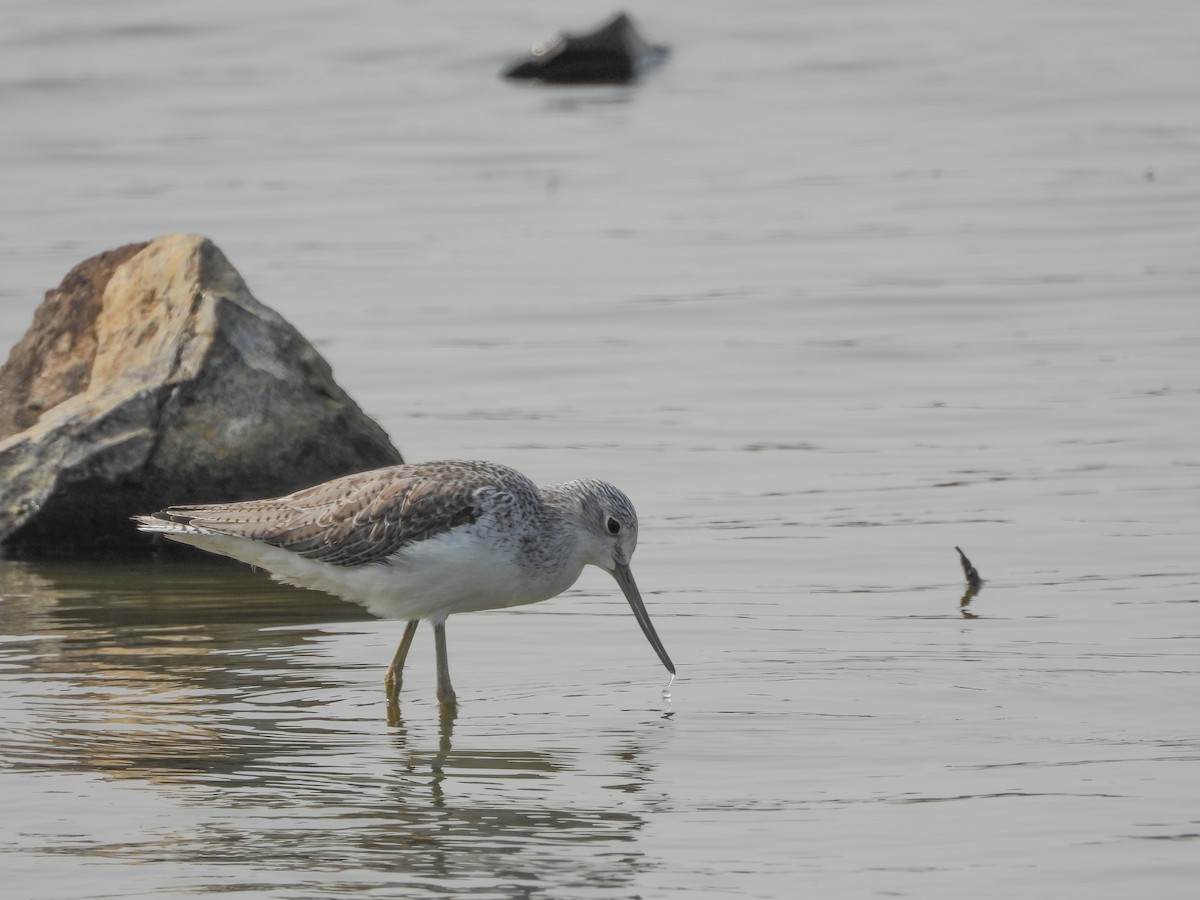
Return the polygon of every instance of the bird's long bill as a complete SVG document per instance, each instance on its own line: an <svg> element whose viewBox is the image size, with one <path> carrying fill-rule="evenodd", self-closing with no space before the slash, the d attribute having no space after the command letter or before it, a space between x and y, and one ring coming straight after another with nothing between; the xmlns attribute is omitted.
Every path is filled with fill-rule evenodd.
<svg viewBox="0 0 1200 900"><path fill-rule="evenodd" d="M643 632L667 670L674 676L675 668L653 626L628 564L618 562L612 573L628 601Z"/></svg>

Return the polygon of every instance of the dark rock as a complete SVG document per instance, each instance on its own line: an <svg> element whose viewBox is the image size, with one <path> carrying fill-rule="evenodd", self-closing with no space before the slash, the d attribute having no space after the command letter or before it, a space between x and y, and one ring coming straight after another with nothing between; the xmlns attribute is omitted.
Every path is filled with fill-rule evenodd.
<svg viewBox="0 0 1200 900"><path fill-rule="evenodd" d="M627 14L621 11L592 32L580 35L559 33L534 46L529 56L512 64L503 74L506 78L539 80L547 83L574 84L628 83L634 81L645 71L665 59L669 52L667 46L648 43L639 33Z"/></svg>
<svg viewBox="0 0 1200 900"><path fill-rule="evenodd" d="M217 247L203 237L177 235L104 253L77 266L35 313L34 323L0 371L0 545L11 555L152 547L127 519L130 515L175 504L277 495L340 475L403 461L383 430L334 382L328 363L288 322L256 299Z"/></svg>

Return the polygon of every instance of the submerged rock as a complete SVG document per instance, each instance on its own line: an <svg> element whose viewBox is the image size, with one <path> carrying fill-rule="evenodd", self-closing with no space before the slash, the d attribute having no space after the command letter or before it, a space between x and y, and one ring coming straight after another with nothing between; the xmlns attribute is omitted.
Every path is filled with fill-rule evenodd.
<svg viewBox="0 0 1200 900"><path fill-rule="evenodd" d="M253 297L240 276L214 244L200 236L176 235L103 253L78 265L47 297L0 372L0 546L13 555L152 546L129 522L130 515L177 503L231 500L276 495L344 474L403 461L385 433L334 381L329 365L292 325Z"/></svg>
<svg viewBox="0 0 1200 900"><path fill-rule="evenodd" d="M514 63L503 72L504 77L515 79L530 79L553 83L628 83L634 81L645 71L665 59L670 50L664 45L651 44L642 37L627 14L621 11L589 34L574 35L561 32L534 46L529 56Z"/></svg>

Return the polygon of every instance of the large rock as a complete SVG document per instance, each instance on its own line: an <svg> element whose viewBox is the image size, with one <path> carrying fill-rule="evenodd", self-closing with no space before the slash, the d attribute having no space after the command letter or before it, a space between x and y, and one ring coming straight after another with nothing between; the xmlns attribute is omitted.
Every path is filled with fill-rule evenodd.
<svg viewBox="0 0 1200 900"><path fill-rule="evenodd" d="M329 365L311 345L279 315L256 300L217 246L200 236L176 235L113 250L79 264L47 298L0 372L0 544L11 554L151 546L127 519L130 515L176 504L276 495L347 473L403 461L383 430L334 382Z"/></svg>

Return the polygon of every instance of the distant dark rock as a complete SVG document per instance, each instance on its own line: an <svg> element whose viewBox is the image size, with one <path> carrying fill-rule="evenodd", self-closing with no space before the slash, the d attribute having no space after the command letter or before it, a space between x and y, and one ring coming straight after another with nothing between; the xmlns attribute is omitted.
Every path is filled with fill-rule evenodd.
<svg viewBox="0 0 1200 900"><path fill-rule="evenodd" d="M642 37L627 14L621 11L589 34L574 35L561 32L534 46L529 56L512 64L503 73L504 77L514 79L528 79L560 84L621 84L635 81L643 72L664 60L670 49L664 45L651 44Z"/></svg>
<svg viewBox="0 0 1200 900"><path fill-rule="evenodd" d="M152 547L128 520L130 515L170 505L277 495L344 474L403 461L385 433L334 381L328 363L287 321L254 298L239 275L216 246L200 236L176 235L103 253L76 266L36 311L33 324L0 370L0 545L10 556Z"/></svg>

